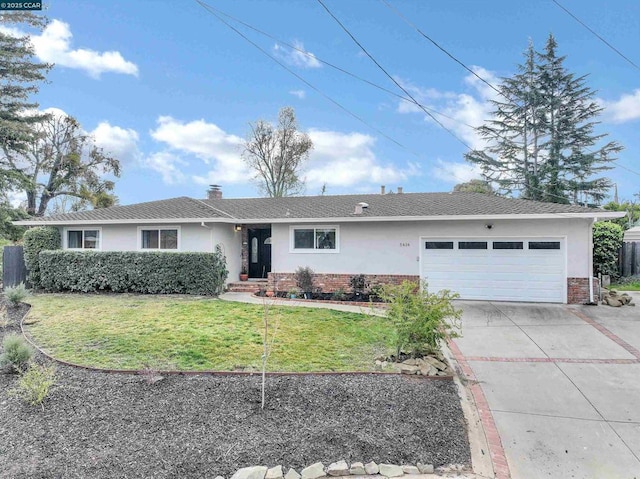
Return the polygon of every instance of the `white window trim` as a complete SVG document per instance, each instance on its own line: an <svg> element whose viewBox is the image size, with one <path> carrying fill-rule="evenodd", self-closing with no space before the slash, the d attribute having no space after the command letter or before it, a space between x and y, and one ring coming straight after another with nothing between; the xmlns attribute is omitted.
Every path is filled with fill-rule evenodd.
<svg viewBox="0 0 640 479"><path fill-rule="evenodd" d="M102 227L95 226L97 227L67 227L63 228L63 247L65 250L78 251L98 251L102 250L103 236L102 231ZM99 233L99 235L97 248L70 248L68 245L68 231L83 231L83 238L82 242L84 246L84 231L96 231L96 229Z"/></svg>
<svg viewBox="0 0 640 479"><path fill-rule="evenodd" d="M161 226L149 225L144 226L137 226L137 247L138 251L147 252L149 251L154 252L176 252L181 251L181 227L176 225ZM177 249L146 248L142 248L142 230L177 230ZM158 238L158 239L160 243L160 238Z"/></svg>
<svg viewBox="0 0 640 479"><path fill-rule="evenodd" d="M340 252L340 227L337 225L312 225L301 224L289 227L289 252L296 254L336 254ZM317 249L313 248L299 249L294 248L294 231L300 229L335 229L336 233L336 245L335 249ZM314 242L315 240L315 230L314 232Z"/></svg>

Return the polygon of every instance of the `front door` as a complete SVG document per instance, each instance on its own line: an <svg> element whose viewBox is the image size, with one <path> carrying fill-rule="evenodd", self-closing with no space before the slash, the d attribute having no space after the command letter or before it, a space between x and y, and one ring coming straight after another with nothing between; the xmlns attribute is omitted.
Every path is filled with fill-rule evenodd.
<svg viewBox="0 0 640 479"><path fill-rule="evenodd" d="M249 247L249 278L267 278L267 274L271 271L271 228L265 228L263 229L248 229Z"/></svg>

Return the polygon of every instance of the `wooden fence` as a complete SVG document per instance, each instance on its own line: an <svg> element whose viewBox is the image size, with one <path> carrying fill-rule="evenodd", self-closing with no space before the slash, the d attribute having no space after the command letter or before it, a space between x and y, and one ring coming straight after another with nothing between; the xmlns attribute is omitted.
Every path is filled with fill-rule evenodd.
<svg viewBox="0 0 640 479"><path fill-rule="evenodd" d="M619 270L622 277L636 275L640 275L640 242L637 241L633 242L624 242L619 253Z"/></svg>
<svg viewBox="0 0 640 479"><path fill-rule="evenodd" d="M3 257L3 267L2 276L3 288L12 287L22 283L27 284L27 271L24 259L23 246L5 246L2 253Z"/></svg>

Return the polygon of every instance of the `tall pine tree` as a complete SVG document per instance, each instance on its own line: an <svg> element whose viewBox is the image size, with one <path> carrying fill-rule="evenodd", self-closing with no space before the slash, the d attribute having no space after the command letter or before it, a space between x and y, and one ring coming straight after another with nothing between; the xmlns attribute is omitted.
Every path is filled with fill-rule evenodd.
<svg viewBox="0 0 640 479"><path fill-rule="evenodd" d="M557 44L554 37L550 35L543 53L536 53L531 42L526 52L524 64L518 66L518 73L511 77L503 79L500 87L500 98L494 101L493 118L477 129L488 145L484 150L474 150L465 155L467 160L480 166L484 177L495 184L502 194L517 194L524 198L560 203L600 204L612 183L606 178L597 175L611 167L610 160L623 148L614 141L595 147L607 135L594 133L597 117L602 109L594 100L595 92L586 85L586 76L576 77L564 67L565 57L556 56Z"/></svg>
<svg viewBox="0 0 640 479"><path fill-rule="evenodd" d="M38 90L38 83L42 82L52 65L39 62L34 58L35 52L28 35L20 36L0 31L0 187L3 192L14 187L22 185L26 180L21 171L18 156L25 151L35 135L35 126L47 117L37 111L38 105L31 98ZM15 24L24 24L41 29L47 24L47 18L28 12L3 12L0 16L0 25L10 29Z"/></svg>

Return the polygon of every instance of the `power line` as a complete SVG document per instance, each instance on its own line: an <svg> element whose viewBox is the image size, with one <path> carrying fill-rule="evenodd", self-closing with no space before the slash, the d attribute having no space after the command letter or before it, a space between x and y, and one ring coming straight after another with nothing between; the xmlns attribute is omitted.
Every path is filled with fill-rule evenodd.
<svg viewBox="0 0 640 479"><path fill-rule="evenodd" d="M404 21L418 32L422 36L447 55L447 56L460 65L478 79L499 94L504 96L502 92L492 84L486 80L453 55L424 32L409 20L386 0L379 0Z"/></svg>
<svg viewBox="0 0 640 479"><path fill-rule="evenodd" d="M412 100L391 90L369 80L308 52L302 48L287 42L275 36L224 12L208 4L209 9L216 12L220 15L232 20L247 28L276 42L300 53L308 57L316 60L325 65L379 90L394 96L406 102L419 106L419 104ZM473 129L477 128L476 127L442 112L423 105L428 110L435 114L456 122Z"/></svg>
<svg viewBox="0 0 640 479"><path fill-rule="evenodd" d="M458 141L470 150L473 150L468 144L461 139L452 131L444 125L436 118L422 105L385 69L367 50L330 10L323 2L322 0L316 0L338 24L371 60L381 71L417 105L434 121Z"/></svg>
<svg viewBox="0 0 640 479"><path fill-rule="evenodd" d="M194 0L201 6L225 25L269 58L306 85L352 117L364 124L371 129L403 149L420 158L418 154L392 137L378 129L331 97L323 92L269 53L233 26L226 21L205 3L201 0Z"/></svg>
<svg viewBox="0 0 640 479"><path fill-rule="evenodd" d="M388 140L417 157L422 158L419 154L370 124L365 120L351 111L316 87L284 64L223 19L214 8L200 0L195 0L198 4L215 17L222 23L269 58L306 85L313 90L345 112ZM471 147L459 139L436 119L426 111L424 106L420 104L417 100L400 85L383 69L396 85L409 95L412 100L406 100L419 106L433 119L443 128L449 132L468 149L474 151ZM559 199L566 200L565 197L553 194L545 193ZM452 176L459 181L464 182L465 180L454 174ZM543 193L545 191L539 188L529 187ZM396 96L400 96L393 92L389 92ZM374 63L379 64L370 56ZM556 213L560 216L564 216L562 213ZM299 48L291 47L299 51ZM309 54L303 51L304 54Z"/></svg>
<svg viewBox="0 0 640 479"><path fill-rule="evenodd" d="M592 29L556 0L550 0L569 15L581 25L585 28L625 60L637 69L640 70L640 66L639 66L626 56L619 50L611 44L596 32Z"/></svg>
<svg viewBox="0 0 640 479"><path fill-rule="evenodd" d="M473 70L447 50L413 23L396 8L390 4L387 0L379 0L385 5L405 22L431 43L453 60L478 79L507 100L510 100L500 90ZM637 66L612 46L609 44L596 33L592 31L589 27L583 24L587 28L599 38L621 55L628 61L638 68ZM610 160L618 166L636 175L640 176L640 173L617 163L618 159ZM583 23L555 0L551 0L555 3L582 24ZM505 113L506 118L513 120L513 118ZM590 153L595 153L592 149L586 148Z"/></svg>

